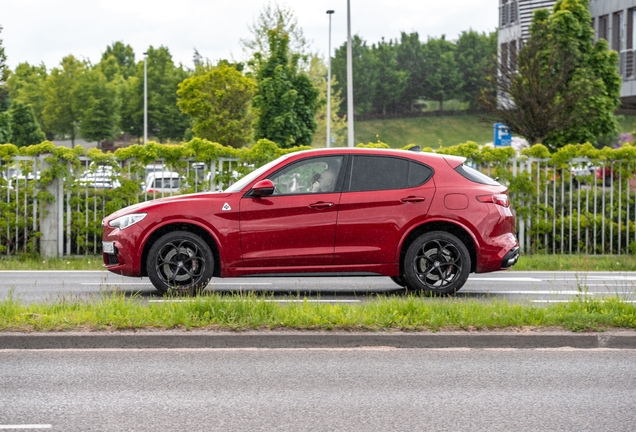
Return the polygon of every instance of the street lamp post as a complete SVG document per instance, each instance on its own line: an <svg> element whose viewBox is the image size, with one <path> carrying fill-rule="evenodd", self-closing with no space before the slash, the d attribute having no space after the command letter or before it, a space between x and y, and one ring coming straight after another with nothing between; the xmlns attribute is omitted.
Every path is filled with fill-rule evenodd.
<svg viewBox="0 0 636 432"><path fill-rule="evenodd" d="M143 52L144 58L144 117L143 121L144 123L143 142L144 146L147 142L147 56L147 52Z"/></svg>
<svg viewBox="0 0 636 432"><path fill-rule="evenodd" d="M335 10L328 10L326 12L329 16L329 33L328 56L328 78L327 101L327 113L326 124L327 122L326 131L326 147L329 148L331 144L331 17Z"/></svg>
<svg viewBox="0 0 636 432"><path fill-rule="evenodd" d="M348 147L354 147L354 123L353 100L353 89L352 66L352 52L350 6L350 0L347 0L347 106L348 128Z"/></svg>

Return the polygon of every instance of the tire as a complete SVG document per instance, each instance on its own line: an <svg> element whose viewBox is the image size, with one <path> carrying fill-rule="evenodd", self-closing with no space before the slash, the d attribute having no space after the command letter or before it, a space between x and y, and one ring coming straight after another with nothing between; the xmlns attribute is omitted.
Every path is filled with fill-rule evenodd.
<svg viewBox="0 0 636 432"><path fill-rule="evenodd" d="M402 287L406 287L407 286L406 281L403 276L391 276L390 278L398 285Z"/></svg>
<svg viewBox="0 0 636 432"><path fill-rule="evenodd" d="M176 231L164 235L153 244L149 251L146 263L148 276L154 287L163 294L168 292L172 293L193 295L205 289L214 272L214 263L213 254L208 244L197 235L186 231Z"/></svg>
<svg viewBox="0 0 636 432"><path fill-rule="evenodd" d="M410 244L404 259L404 278L409 289L423 292L427 294L453 294L464 285L470 272L471 264L469 252L463 242L453 235L442 231L435 231L423 234Z"/></svg>

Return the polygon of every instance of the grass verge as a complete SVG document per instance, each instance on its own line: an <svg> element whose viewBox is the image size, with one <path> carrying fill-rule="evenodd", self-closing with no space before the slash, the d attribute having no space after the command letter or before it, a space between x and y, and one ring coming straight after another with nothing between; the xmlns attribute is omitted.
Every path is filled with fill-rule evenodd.
<svg viewBox="0 0 636 432"><path fill-rule="evenodd" d="M574 331L601 331L613 328L636 328L636 306L613 297L601 300L587 297L583 294L571 302L537 306L530 304L509 303L504 300L482 301L471 299L443 298L430 298L418 296L386 297L359 304L297 303L285 303L271 302L269 298L252 294L228 296L213 294L181 301L145 304L133 298L117 293L104 295L99 301L59 301L53 304L24 304L10 296L0 302L0 331L70 331L153 329L216 329L235 330L270 329L377 331L400 330L404 331L475 330L522 328L556 328Z"/></svg>
<svg viewBox="0 0 636 432"><path fill-rule="evenodd" d="M636 271L636 259L629 255L522 255L516 265L512 267L511 271L630 271ZM28 257L0 257L0 270L103 270L102 256L83 256L81 257L72 257L47 259Z"/></svg>

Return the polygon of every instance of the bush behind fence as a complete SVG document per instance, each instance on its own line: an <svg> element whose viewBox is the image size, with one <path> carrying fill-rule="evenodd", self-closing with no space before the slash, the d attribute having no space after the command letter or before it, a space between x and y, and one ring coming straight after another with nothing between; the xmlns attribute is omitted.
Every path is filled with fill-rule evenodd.
<svg viewBox="0 0 636 432"><path fill-rule="evenodd" d="M42 249L40 242L52 208L57 219L57 255L82 255L100 253L101 221L103 217L125 206L172 194L219 190L254 169L284 154L310 148L281 149L271 141L261 140L250 148L235 149L201 139L194 139L187 143L176 145L149 143L145 146L135 145L107 153L94 149L56 147L49 142L19 149L11 144L0 145L0 253L6 255L28 254L37 255ZM628 144L619 149L596 149L589 144L567 146L552 154L541 143L525 150L520 155L510 148L481 147L474 143L468 142L457 146L437 149L437 153L464 156L469 163L507 186L517 219L517 232L523 253L636 254L636 147ZM148 167L154 165L165 171L178 173L183 182L179 191L150 192L142 187L148 173ZM370 143L361 147L390 147L383 143Z"/></svg>

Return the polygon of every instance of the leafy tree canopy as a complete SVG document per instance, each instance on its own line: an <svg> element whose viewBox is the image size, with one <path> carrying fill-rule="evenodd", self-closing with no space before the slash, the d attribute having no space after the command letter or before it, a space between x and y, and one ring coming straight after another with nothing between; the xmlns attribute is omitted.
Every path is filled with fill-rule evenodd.
<svg viewBox="0 0 636 432"><path fill-rule="evenodd" d="M297 145L310 145L317 126L314 118L318 107L318 91L305 73L300 72L298 64L299 55L289 55L289 35L280 28L269 31L269 54L267 60L261 61L257 74L258 91L252 104L259 110L259 116L256 125L256 139L265 138L278 143L285 149Z"/></svg>
<svg viewBox="0 0 636 432"><path fill-rule="evenodd" d="M9 112L11 116L12 143L18 147L22 147L41 143L47 138L40 128L35 117L32 107L17 101L13 101Z"/></svg>
<svg viewBox="0 0 636 432"><path fill-rule="evenodd" d="M182 112L192 117L193 121L192 129L195 136L234 147L240 147L251 141L252 135L252 117L250 113L251 102L256 88L255 82L250 78L246 77L239 71L225 62L222 62L205 74L196 74L180 83L177 93L179 97L177 104Z"/></svg>
<svg viewBox="0 0 636 432"><path fill-rule="evenodd" d="M621 82L618 70L618 53L608 50L607 42L603 38L593 43L593 30L589 24L591 19L586 0L558 0L551 13L547 10L535 10L530 31L530 37L512 64L500 64L499 75L496 79L496 92L483 92L482 103L497 119L502 120L531 143L542 143L554 150L571 143L598 142L600 137L615 134L618 126L613 112L618 108Z"/></svg>

